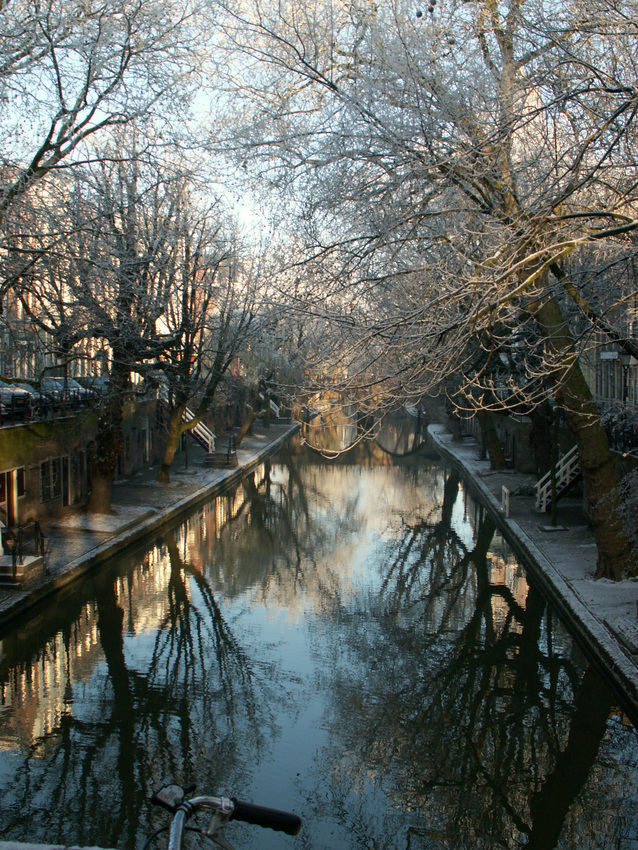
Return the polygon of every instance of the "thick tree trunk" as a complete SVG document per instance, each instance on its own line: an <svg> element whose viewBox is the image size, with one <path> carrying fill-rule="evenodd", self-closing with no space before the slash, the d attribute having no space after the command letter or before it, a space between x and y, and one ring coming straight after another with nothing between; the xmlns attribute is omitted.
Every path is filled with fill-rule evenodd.
<svg viewBox="0 0 638 850"><path fill-rule="evenodd" d="M170 472L180 441L182 435L186 429L182 420L184 410L186 406L185 404L171 410L167 441L164 453L157 476L157 480L164 483L170 483Z"/></svg>
<svg viewBox="0 0 638 850"><path fill-rule="evenodd" d="M551 298L534 306L533 314L543 330L560 362L556 379L556 401L565 413L568 426L577 442L591 522L598 551L596 578L609 578L619 580L629 574L635 574L636 570L622 517L615 459L609 448L608 441L589 387L580 368L573 339L567 328L560 306L555 299Z"/></svg>
<svg viewBox="0 0 638 850"><path fill-rule="evenodd" d="M270 398L268 394L266 397L264 410L263 415L263 424L264 428L269 429L271 425L271 419Z"/></svg>
<svg viewBox="0 0 638 850"><path fill-rule="evenodd" d="M553 461L555 436L553 432L552 415L548 405L543 405L531 412L530 417L532 421L529 438L530 445L534 458L537 476L539 479L551 469Z"/></svg>
<svg viewBox="0 0 638 850"><path fill-rule="evenodd" d="M246 418L235 438L235 446L238 448L246 435L250 433L257 415L257 414L249 405L245 405L246 414Z"/></svg>
<svg viewBox="0 0 638 850"><path fill-rule="evenodd" d="M483 444L489 456L492 469L497 470L505 469L507 465L505 455L495 427L492 415L489 411L479 409L476 414L480 425Z"/></svg>
<svg viewBox="0 0 638 850"><path fill-rule="evenodd" d="M96 465L93 471L91 483L91 490L87 504L87 512L95 514L108 514L112 512L111 505L114 478L114 474L109 474L104 468L104 464Z"/></svg>
<svg viewBox="0 0 638 850"><path fill-rule="evenodd" d="M214 371L213 375L210 379L205 392L192 419L184 422L183 417L189 401L188 397L184 398L183 393L177 395L178 399L181 395L183 400L170 411L170 418L167 442L164 454L157 477L158 481L166 483L170 482L170 472L182 435L193 428L203 419L213 400L217 388L225 370L218 367Z"/></svg>
<svg viewBox="0 0 638 850"><path fill-rule="evenodd" d="M128 379L128 372L114 368L110 374L109 391L104 403L104 408L98 422L98 428L91 480L91 489L87 505L87 512L98 514L111 513L111 503L114 479L117 466L117 460L123 449L122 407L124 390Z"/></svg>

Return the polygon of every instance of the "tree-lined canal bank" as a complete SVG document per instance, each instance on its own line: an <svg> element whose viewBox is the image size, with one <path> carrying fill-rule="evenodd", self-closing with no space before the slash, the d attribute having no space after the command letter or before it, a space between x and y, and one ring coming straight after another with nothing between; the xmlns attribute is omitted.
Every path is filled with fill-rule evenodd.
<svg viewBox="0 0 638 850"><path fill-rule="evenodd" d="M151 544L107 565L33 621L2 635L1 775L0 836L6 839L138 848L162 817L147 804L152 789L169 777L185 783L196 780L201 793L218 791L300 812L305 823L301 839L237 826L229 837L240 847L384 848L427 847L632 847L635 839L638 750L635 732L617 701L585 658L457 474L435 461L416 458L395 463L336 464L299 450L283 453L255 470L235 491L218 496Z"/></svg>
<svg viewBox="0 0 638 850"><path fill-rule="evenodd" d="M157 482L157 470L151 467L142 474L118 481L114 489L111 514L95 515L79 512L44 526L46 538L46 573L28 582L23 588L0 589L0 628L12 619L29 615L30 609L47 600L112 558L117 557L129 547L148 539L167 524L187 516L192 511L229 487L235 485L259 463L289 441L298 429L298 425L289 421L263 429L255 425L253 434L245 438L241 448L236 451L237 466L228 468L212 469L206 465L205 452L190 449L196 456L184 468L175 470L171 484Z"/></svg>
<svg viewBox="0 0 638 850"><path fill-rule="evenodd" d="M555 526L549 516L535 509L535 492L528 477L512 470L494 471L474 440L455 441L441 426L430 426L428 437L435 449L465 476L479 499L506 537L589 657L613 688L622 694L626 710L636 724L638 715L638 583L631 579L615 582L595 579L597 550L582 500L578 494L562 499L557 506Z"/></svg>

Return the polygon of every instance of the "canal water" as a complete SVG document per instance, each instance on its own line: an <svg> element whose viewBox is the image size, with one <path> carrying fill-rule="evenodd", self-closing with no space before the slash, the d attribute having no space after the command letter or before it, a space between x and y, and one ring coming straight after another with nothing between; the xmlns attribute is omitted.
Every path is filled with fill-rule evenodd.
<svg viewBox="0 0 638 850"><path fill-rule="evenodd" d="M147 801L162 781L196 782L200 793L223 793L300 813L305 826L297 838L234 823L226 833L236 848L379 848L634 848L638 846L638 743L621 704L591 667L458 476L436 460L417 456L399 461L372 448L331 462L294 446L257 470L233 492L218 498L143 549L102 570L73 592L50 602L27 622L0 636L0 838L139 849L148 835L167 818Z"/></svg>

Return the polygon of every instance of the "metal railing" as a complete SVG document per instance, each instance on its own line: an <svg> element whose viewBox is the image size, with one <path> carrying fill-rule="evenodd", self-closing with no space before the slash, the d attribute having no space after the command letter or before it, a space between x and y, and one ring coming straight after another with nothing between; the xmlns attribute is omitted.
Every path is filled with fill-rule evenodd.
<svg viewBox="0 0 638 850"><path fill-rule="evenodd" d="M37 557L45 557L45 537L38 522L34 521L33 523L13 529L5 529L2 533L3 549L11 555L12 563L12 580L17 583L17 567L24 564L24 556L31 554ZM32 548L31 552L25 551Z"/></svg>

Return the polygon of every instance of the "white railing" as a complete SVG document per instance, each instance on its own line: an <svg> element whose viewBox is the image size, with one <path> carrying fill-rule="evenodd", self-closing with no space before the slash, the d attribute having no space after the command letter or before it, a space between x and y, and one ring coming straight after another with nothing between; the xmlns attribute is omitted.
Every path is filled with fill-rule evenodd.
<svg viewBox="0 0 638 850"><path fill-rule="evenodd" d="M580 460L577 446L573 446L558 462L555 469L555 492L557 496L567 488L580 474ZM536 483L536 509L542 512L546 511L552 499L552 471L550 470Z"/></svg>
<svg viewBox="0 0 638 850"><path fill-rule="evenodd" d="M271 413L274 414L275 418L280 418L280 407L271 399L269 399L269 408ZM259 397L262 401L266 399L264 393L259 393Z"/></svg>
<svg viewBox="0 0 638 850"><path fill-rule="evenodd" d="M200 420L191 430L206 448L209 453L213 453L215 450L215 444L216 438L214 433ZM182 419L185 422L189 422L194 418L195 414L187 407L184 411Z"/></svg>

